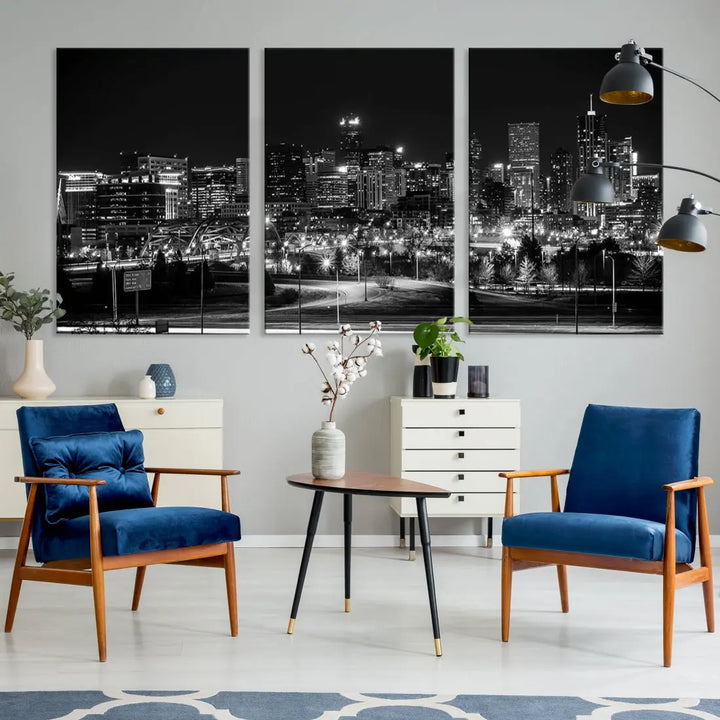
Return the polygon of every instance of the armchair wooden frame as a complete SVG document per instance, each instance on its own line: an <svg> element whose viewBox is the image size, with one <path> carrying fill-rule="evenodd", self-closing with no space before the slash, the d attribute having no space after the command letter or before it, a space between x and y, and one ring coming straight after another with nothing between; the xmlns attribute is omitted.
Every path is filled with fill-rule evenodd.
<svg viewBox="0 0 720 720"><path fill-rule="evenodd" d="M714 632L714 606L712 564L705 492L705 487L714 484L710 477L697 477L692 479L662 485L667 494L664 555L662 561L653 561L551 550L504 546L502 553L502 579L501 622L503 643L509 640L512 575L514 571L556 564L559 586L562 612L569 612L567 573L568 565L663 575L663 661L665 667L671 667L675 590L702 582L707 631ZM675 520L675 493L697 488L697 507L700 566L694 569L689 563L676 563ZM506 479L505 517L513 517L513 481L517 478L550 477L552 512L561 512L558 491L557 477L569 473L569 469L551 469L549 470L507 472L498 474Z"/></svg>
<svg viewBox="0 0 720 720"><path fill-rule="evenodd" d="M12 632L22 581L26 580L88 586L93 589L99 660L105 663L107 654L104 571L133 567L137 568L131 610L138 610L147 565L158 564L184 564L223 568L225 575L231 635L237 637L238 627L235 560L233 542L220 543L114 556L104 556L102 551L97 493L97 487L106 483L101 479L65 479L34 477L16 477L15 482L31 484L22 526L11 584L4 632ZM49 484L88 486L89 495L90 557L48 562L38 566L30 566L26 564L38 487ZM152 493L153 505L157 504L161 475L191 475L220 477L221 505L223 511L230 512L228 477L240 473L236 470L227 470L145 467L146 473L153 474Z"/></svg>

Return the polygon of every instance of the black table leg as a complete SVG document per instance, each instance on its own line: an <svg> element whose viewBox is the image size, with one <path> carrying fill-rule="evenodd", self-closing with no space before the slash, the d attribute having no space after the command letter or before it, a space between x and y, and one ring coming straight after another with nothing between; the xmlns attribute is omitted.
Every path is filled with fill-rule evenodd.
<svg viewBox="0 0 720 720"><path fill-rule="evenodd" d="M399 543L399 547L402 548L406 547L405 519L404 517L399 517L400 528Z"/></svg>
<svg viewBox="0 0 720 720"><path fill-rule="evenodd" d="M348 493L343 494L344 518L344 558L345 602L345 612L350 612L351 599L351 539L352 517L352 495Z"/></svg>
<svg viewBox="0 0 720 720"><path fill-rule="evenodd" d="M319 517L325 491L315 490L312 507L307 529L305 544L292 607L291 614L287 630L288 634L292 634L298 610L303 587Z"/></svg>
<svg viewBox="0 0 720 720"><path fill-rule="evenodd" d="M409 520L409 537L410 541L409 550L409 560L414 561L416 556L415 533L415 518L411 517Z"/></svg>
<svg viewBox="0 0 720 720"><path fill-rule="evenodd" d="M493 545L493 518L488 516L487 523L487 536L486 547L491 548Z"/></svg>
<svg viewBox="0 0 720 720"><path fill-rule="evenodd" d="M442 650L436 601L434 577L431 553L431 544L425 497L417 497L418 522L423 553L430 608L435 644L436 656L442 656Z"/></svg>

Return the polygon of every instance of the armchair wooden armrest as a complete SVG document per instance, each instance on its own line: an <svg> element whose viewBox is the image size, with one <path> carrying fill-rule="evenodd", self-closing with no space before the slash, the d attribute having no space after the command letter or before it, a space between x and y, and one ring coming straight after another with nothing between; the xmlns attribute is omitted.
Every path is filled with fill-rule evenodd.
<svg viewBox="0 0 720 720"><path fill-rule="evenodd" d="M186 468L173 468L145 467L145 471L154 475L151 493L153 502L156 506L159 490L160 476L163 474L209 476L219 477L221 481L221 506L223 511L230 512L229 490L228 489L227 478L232 475L239 475L241 471L234 469L208 469Z"/></svg>
<svg viewBox="0 0 720 720"><path fill-rule="evenodd" d="M531 477L548 477L567 474L571 471L568 469L550 469L548 470L524 471L503 472L499 473L499 476L508 479Z"/></svg>
<svg viewBox="0 0 720 720"><path fill-rule="evenodd" d="M713 478L707 477L695 477L693 479L666 484L662 486L662 489L672 493L673 492L680 491L707 486L714 484Z"/></svg>
<svg viewBox="0 0 720 720"><path fill-rule="evenodd" d="M570 469L551 469L547 470L527 471L500 472L498 476L506 478L507 482L506 487L505 508L504 517L511 517L514 515L513 498L513 480L516 478L541 477L549 477L551 481L551 495L552 509L555 513L560 511L559 495L557 484L557 476L570 473Z"/></svg>
<svg viewBox="0 0 720 720"><path fill-rule="evenodd" d="M64 485L93 486L104 485L107 481L100 479L65 478L40 477L16 476L14 481L19 483L40 484L57 484Z"/></svg>
<svg viewBox="0 0 720 720"><path fill-rule="evenodd" d="M208 469L186 468L169 468L145 467L145 471L148 473L163 474L175 474L198 475L215 476L220 477L240 474L240 470L230 469Z"/></svg>

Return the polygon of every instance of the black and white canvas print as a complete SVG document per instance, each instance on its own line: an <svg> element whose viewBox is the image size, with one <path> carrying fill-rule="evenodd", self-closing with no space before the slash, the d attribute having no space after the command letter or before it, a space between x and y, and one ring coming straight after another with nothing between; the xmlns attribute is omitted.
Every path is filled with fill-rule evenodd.
<svg viewBox="0 0 720 720"><path fill-rule="evenodd" d="M67 314L58 322L58 332L117 333L240 333L248 331L248 49L58 49L57 54L57 282Z"/></svg>
<svg viewBox="0 0 720 720"><path fill-rule="evenodd" d="M384 330L411 330L419 322L452 313L454 261L453 112L453 52L446 49L270 49L265 51L265 331L298 333L334 330L341 324L382 320Z"/></svg>
<svg viewBox="0 0 720 720"><path fill-rule="evenodd" d="M662 252L655 242L662 222L662 171L640 163L662 164L662 91L660 73L654 73L655 96L652 102L641 106L612 106L597 99L603 75L615 65L615 48L586 49L471 49L469 57L469 185L470 207L469 272L469 305L473 332L630 333L662 333ZM572 186L594 155L618 165L605 171L614 188L615 202L609 204L573 203L570 195ZM662 62L662 50L649 50L657 62Z"/></svg>

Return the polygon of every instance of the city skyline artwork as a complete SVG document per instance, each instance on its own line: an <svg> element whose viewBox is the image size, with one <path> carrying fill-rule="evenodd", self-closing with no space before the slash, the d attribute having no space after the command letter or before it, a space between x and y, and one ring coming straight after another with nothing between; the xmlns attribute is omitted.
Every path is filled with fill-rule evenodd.
<svg viewBox="0 0 720 720"><path fill-rule="evenodd" d="M449 49L266 49L265 62L265 331L271 333L335 332L342 323L363 326L376 319L383 321L383 330L411 330L420 322L453 313L454 241L453 96L453 51Z"/></svg>
<svg viewBox="0 0 720 720"><path fill-rule="evenodd" d="M249 282L248 49L91 49L75 48L57 50L57 287L67 314L56 323L58 332L103 333L248 333Z"/></svg>
<svg viewBox="0 0 720 720"><path fill-rule="evenodd" d="M625 334L632 333L662 334L663 256L655 241L663 218L662 170L642 167L642 163L662 164L662 74L655 75L655 97L651 103L632 107L608 105L597 99L602 76L613 66L616 49L531 48L527 49L470 49L469 54L469 303L472 332L524 332ZM572 185L593 156L615 164L605 172L613 187L616 202L605 204L571 202ZM656 61L662 63L662 50L651 49Z"/></svg>

